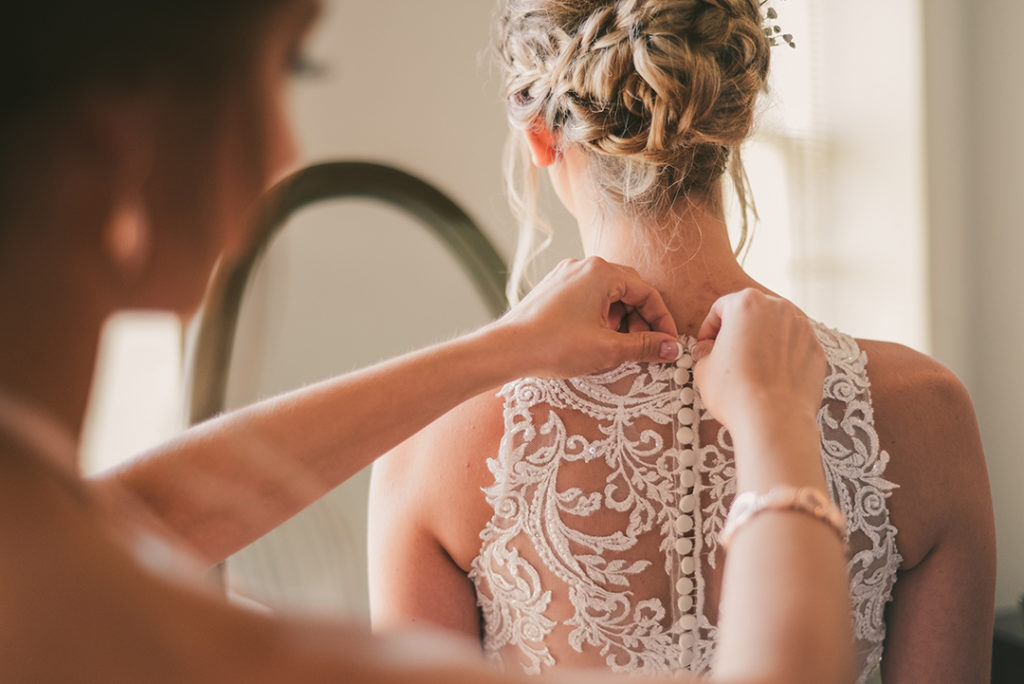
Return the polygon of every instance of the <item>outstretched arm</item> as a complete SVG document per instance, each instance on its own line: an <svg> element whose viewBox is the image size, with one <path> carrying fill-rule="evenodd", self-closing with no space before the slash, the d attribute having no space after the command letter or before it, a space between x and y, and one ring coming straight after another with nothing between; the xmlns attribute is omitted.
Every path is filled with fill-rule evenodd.
<svg viewBox="0 0 1024 684"><path fill-rule="evenodd" d="M632 270L593 258L582 261L566 260L503 318L473 334L258 404L208 422L184 433L181 437L97 478L100 487L125 488L142 500L158 518L211 562L220 560L276 527L413 433L463 401L501 383L524 375L571 376L611 367L627 360L671 360L677 356L676 328L660 296ZM616 318L623 307L645 320L652 329L628 334L615 332Z"/></svg>
<svg viewBox="0 0 1024 684"><path fill-rule="evenodd" d="M0 576L12 600L4 624L15 625L11 658L0 659L3 680L202 682L226 681L279 682L455 683L525 683L526 677L488 672L473 655L433 639L418 637L375 639L360 629L322 623L282 620L237 609L208 594L145 571L61 483L39 475L27 463L0 484L0 503L23 516L0 516L0 535L10 552L0 556ZM825 684L842 681L853 652L848 630L843 554L836 536L819 522L798 513L764 513L739 530L727 556L718 665L710 681L725 684ZM791 358L807 358L809 326L760 295L746 295L720 307L721 325L709 327L704 352L695 369L705 402L735 435L739 484L743 488L763 488L780 484L821 486L816 432L804 409L819 392L825 364L793 365ZM540 681L596 683L618 681L620 676L560 673ZM774 374L756 375L757 368L779 369Z"/></svg>
<svg viewBox="0 0 1024 684"><path fill-rule="evenodd" d="M845 558L838 535L824 523L800 512L768 511L753 518L736 532L725 561L714 681L849 683L853 680L853 636L848 604ZM777 487L812 488L827 492L820 456L816 417L825 374L825 357L808 320L790 303L751 289L725 296L717 301L699 333L695 377L704 403L713 416L728 427L735 446L737 492L765 493Z"/></svg>

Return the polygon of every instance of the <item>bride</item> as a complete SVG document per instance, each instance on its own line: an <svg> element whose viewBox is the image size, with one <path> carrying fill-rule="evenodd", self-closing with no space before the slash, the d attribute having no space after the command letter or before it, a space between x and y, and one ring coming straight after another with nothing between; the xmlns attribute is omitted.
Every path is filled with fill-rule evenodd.
<svg viewBox="0 0 1024 684"><path fill-rule="evenodd" d="M608 668L618 671L710 670L716 654L724 550L719 539L726 513L738 493L733 438L704 403L691 375L695 337L714 301L724 294L750 288L769 293L742 270L731 250L722 207L723 178L732 177L743 203L745 185L737 151L751 130L757 96L765 88L771 39L762 30L761 4L752 0L506 0L499 23L499 46L513 141L530 153L525 185L511 194L525 214L512 286L515 291L532 248L536 168L545 168L558 197L576 219L586 254L633 266L663 293L687 351L676 365L627 363L602 373L565 380L523 378L463 405L391 452L375 471L371 495L370 567L373 620L379 630L424 621L478 638L488 656L508 668L539 672L555 666ZM993 606L994 530L984 459L970 398L954 375L934 361L900 345L860 339L814 324L830 365L818 417L821 461L832 496L850 522L847 543L850 599L858 648L859 682L880 663L885 682L987 682ZM624 314L618 320L624 330L634 324Z"/></svg>

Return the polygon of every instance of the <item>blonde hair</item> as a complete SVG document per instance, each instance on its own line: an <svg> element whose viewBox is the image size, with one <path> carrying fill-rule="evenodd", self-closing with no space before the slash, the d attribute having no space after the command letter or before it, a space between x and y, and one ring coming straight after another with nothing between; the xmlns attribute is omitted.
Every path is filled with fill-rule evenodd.
<svg viewBox="0 0 1024 684"><path fill-rule="evenodd" d="M512 132L506 150L506 179L511 203L520 220L519 242L510 275L508 290L510 300L517 301L528 263L548 244L535 245L538 231L551 232L537 214L537 178L520 131L541 125L554 134L560 147L576 146L588 153L588 171L605 204L638 219L663 219L681 199L716 204L721 202L720 181L727 168L735 185L743 219L738 252L747 240L748 186L738 150L752 128L757 95L764 89L769 65L769 41L763 32L758 0L506 0L498 24L498 51L504 74L504 90Z"/></svg>

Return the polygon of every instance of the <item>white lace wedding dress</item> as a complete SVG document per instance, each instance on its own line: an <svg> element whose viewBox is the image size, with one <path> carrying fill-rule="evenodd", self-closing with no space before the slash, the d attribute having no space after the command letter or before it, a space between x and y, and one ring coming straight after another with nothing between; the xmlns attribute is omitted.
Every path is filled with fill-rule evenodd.
<svg viewBox="0 0 1024 684"><path fill-rule="evenodd" d="M471 571L484 621L484 650L504 666L536 673L548 667L603 667L622 672L709 671L715 647L717 614L723 555L717 539L736 489L729 433L703 409L688 372L692 361L687 353L676 365L626 364L603 374L565 380L521 379L503 388L505 433L498 456L487 462L496 479L485 491L495 513L481 534L482 544ZM822 457L832 496L848 518L850 592L862 682L881 659L885 629L883 615L901 561L885 499L895 486L882 477L889 456L880 447L874 425L865 355L852 338L818 324L817 331L830 363L819 418Z"/></svg>

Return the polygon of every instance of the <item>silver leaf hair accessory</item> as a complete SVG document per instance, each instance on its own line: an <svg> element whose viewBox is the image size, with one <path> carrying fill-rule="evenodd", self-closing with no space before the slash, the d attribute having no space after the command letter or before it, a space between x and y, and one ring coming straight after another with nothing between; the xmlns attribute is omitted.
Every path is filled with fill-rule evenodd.
<svg viewBox="0 0 1024 684"><path fill-rule="evenodd" d="M781 27L774 22L778 19L778 14L776 10L773 6L768 6L764 11L764 20L762 25L762 29L771 46L778 46L784 43L788 45L792 48L796 47L792 34L786 33L782 33ZM769 0L761 0L760 5L763 9L768 4Z"/></svg>

